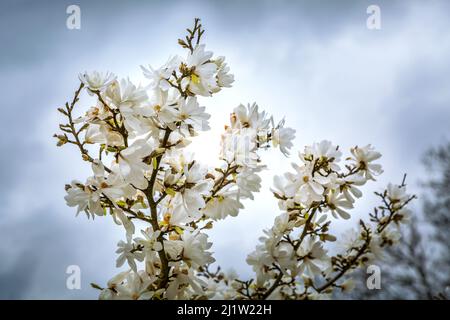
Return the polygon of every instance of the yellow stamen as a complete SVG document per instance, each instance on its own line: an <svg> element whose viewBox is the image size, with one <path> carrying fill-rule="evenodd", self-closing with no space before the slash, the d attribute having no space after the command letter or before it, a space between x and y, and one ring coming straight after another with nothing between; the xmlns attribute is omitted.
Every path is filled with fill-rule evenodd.
<svg viewBox="0 0 450 320"><path fill-rule="evenodd" d="M197 74L192 74L191 77L191 81L196 84L199 84L200 83L200 79L199 76L195 75Z"/></svg>

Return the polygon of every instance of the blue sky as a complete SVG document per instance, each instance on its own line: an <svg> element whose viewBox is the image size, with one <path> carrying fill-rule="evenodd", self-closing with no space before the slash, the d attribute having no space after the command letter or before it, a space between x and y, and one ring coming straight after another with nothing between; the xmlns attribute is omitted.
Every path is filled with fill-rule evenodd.
<svg viewBox="0 0 450 320"><path fill-rule="evenodd" d="M195 140L192 150L206 163L214 162L212 149L219 147L219 135L232 109L239 104L255 101L277 119L286 118L287 124L297 130L295 151L313 142L328 138L346 150L351 146L371 143L383 153L384 175L365 189L368 195L355 209L355 217L365 213L376 202L370 192L380 188L389 181L399 181L406 171L412 189L419 192L418 182L428 176L420 161L422 154L430 147L448 141L450 113L450 44L449 2L442 1L372 1L70 1L2 1L0 5L0 40L2 44L0 81L2 121L0 127L0 202L0 298L96 298L96 292L88 286L90 282L104 283L118 271L114 268L116 242L123 238L123 231L108 219L87 220L82 216L75 218L74 209L64 206L64 184L75 178L83 180L89 173L89 168L70 147L58 150L52 138L60 119L55 109L71 97L78 84L77 73L86 70L108 70L137 82L144 81L138 65L144 64L161 65L171 55L183 53L176 42L195 17L200 17L206 29L205 41L208 49L226 57L236 79L234 87L202 102L211 114L212 132ZM233 266L244 276L251 274L244 258L251 251L263 229L269 226L279 212L269 190L273 175L285 172L292 161L296 161L296 151L288 159L269 151L262 156L270 169L263 173L263 190L238 217L221 222L212 233L216 260L226 268ZM73 264L80 265L82 272L82 290L66 290L66 267ZM81 30L66 29L66 7L75 3L81 7ZM375 3L381 7L381 30L368 30L366 7ZM353 226L353 221L336 221L336 231Z"/></svg>

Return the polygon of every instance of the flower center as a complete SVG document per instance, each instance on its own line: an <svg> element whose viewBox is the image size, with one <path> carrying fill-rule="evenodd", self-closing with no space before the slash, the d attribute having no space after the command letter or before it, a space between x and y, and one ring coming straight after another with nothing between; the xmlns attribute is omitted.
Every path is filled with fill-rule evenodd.
<svg viewBox="0 0 450 320"><path fill-rule="evenodd" d="M191 81L196 84L199 84L200 83L200 79L199 76L195 75L197 74L192 74L191 77Z"/></svg>
<svg viewBox="0 0 450 320"><path fill-rule="evenodd" d="M100 186L102 187L100 188L108 188L109 186L106 182L102 182Z"/></svg>

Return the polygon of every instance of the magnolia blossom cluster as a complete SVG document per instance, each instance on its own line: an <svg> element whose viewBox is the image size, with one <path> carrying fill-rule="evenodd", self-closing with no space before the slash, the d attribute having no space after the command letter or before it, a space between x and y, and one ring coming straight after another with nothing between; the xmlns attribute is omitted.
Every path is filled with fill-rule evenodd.
<svg viewBox="0 0 450 320"><path fill-rule="evenodd" d="M211 245L204 230L212 227L214 221L237 215L243 207L242 200L250 198L260 189L261 179L258 174L263 169L257 151L273 145L286 154L292 145L295 130L283 127L283 122L275 125L272 119L255 104L235 107L230 124L223 135L220 153L221 165L215 168L201 163L185 150L191 138L209 129L207 108L200 106L197 96L210 96L231 85L234 79L223 57L216 57L199 42L203 31L197 19L194 26L179 44L188 51L185 57L173 57L160 68L142 67L144 75L150 81L144 86L136 85L129 78L118 80L113 73L86 72L79 75L81 83L72 102L59 110L69 121L59 126L63 133L56 136L59 145L72 144L78 147L84 160L91 162L93 175L83 182L75 181L66 186L68 206L77 207L77 214L84 211L88 218L111 216L115 223L123 226L126 232L126 239L118 243L117 268L127 264L130 270L116 275L102 291L101 297L117 299L158 298L188 298L201 295L205 284L196 273L199 268L214 261L210 249ZM73 111L83 89L94 99L94 104L83 116L75 117ZM135 230L143 225L142 231Z"/></svg>
<svg viewBox="0 0 450 320"><path fill-rule="evenodd" d="M275 179L273 192L283 213L276 218L274 226L265 232L260 244L247 260L256 273L255 280L241 281L234 273L210 272L209 265L215 261L210 250L212 245L205 231L224 218L237 215L244 206L242 200L252 199L261 187L260 171L264 169L258 151L272 146L288 156L296 130L284 126L284 121L277 123L255 104L240 105L234 109L221 139L220 166L212 167L203 164L186 151L186 147L198 133L209 129L208 120L210 116L199 102L197 96L209 97L230 86L235 79L223 57L215 57L200 41L204 31L197 18L193 27L178 43L188 52L184 57L176 56L159 68L141 67L148 82L138 86L128 78L119 80L113 73L87 72L80 74L80 85L72 101L58 109L68 121L60 125L61 133L56 135L59 146L71 144L78 148L84 160L91 163L93 175L83 182L73 181L66 186L66 203L91 218L110 216L116 224L123 226L126 237L117 244L117 267L126 266L127 270L113 277L105 287L97 285L102 299L184 299L217 298L227 299L308 298L326 293L333 288L346 286L336 282L357 265L379 254L380 247L393 244L398 238L391 225L405 220L408 213L404 207L411 199L404 191L404 186L390 186L386 192L379 194L385 205L371 215L375 230L361 222L361 229L345 236L346 246L342 255L329 256L324 243L337 239L329 231L330 220L350 217L348 211L362 194L358 188L382 172L379 164L374 163L381 155L370 146L352 148L349 160L341 164L341 151L328 140L305 148L293 171ZM92 106L81 116L74 116L74 109L83 90L94 100Z"/></svg>
<svg viewBox="0 0 450 320"><path fill-rule="evenodd" d="M338 238L337 253L332 254L328 244L336 241L337 237L330 232L330 225L334 219L350 219L349 210L353 208L356 199L362 196L360 187L382 172L381 166L374 162L382 156L370 146L351 148L351 156L342 164L340 149L327 140L306 147L303 153L299 153L299 163L293 163L294 171L274 178L273 195L279 200L279 208L283 213L276 218L273 227L264 231L264 235L260 239L255 251L248 255L247 262L255 271L255 278L243 281L220 272L212 273L206 270L201 273L209 282L207 296L217 296L216 288L220 288L219 298L258 299L320 299L332 297L334 288L347 292L355 286L349 276L356 268L366 266L376 259L383 259L382 251L384 247L394 245L400 238L399 225L407 221L410 213L406 206L415 197L407 194L405 182L400 185L389 184L384 191L375 193L381 200L382 204L375 208L368 223L361 220L359 228L346 231Z"/></svg>

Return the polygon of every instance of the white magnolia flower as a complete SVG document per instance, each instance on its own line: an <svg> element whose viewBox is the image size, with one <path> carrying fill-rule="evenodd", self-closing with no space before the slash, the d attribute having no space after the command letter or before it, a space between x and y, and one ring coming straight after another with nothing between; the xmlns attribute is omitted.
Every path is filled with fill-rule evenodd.
<svg viewBox="0 0 450 320"><path fill-rule="evenodd" d="M76 216L82 211L86 212L88 218L90 217L88 209L90 204L91 192L89 188L87 188L78 181L75 180L71 182L71 184L66 186L67 195L64 197L68 206L71 207L77 207L77 211ZM103 213L103 208L94 206L90 207L90 212L94 214Z"/></svg>
<svg viewBox="0 0 450 320"><path fill-rule="evenodd" d="M171 280L168 287L166 291L166 298L171 300L174 299L184 299L182 300L190 299L193 295L202 296L204 292L203 288L206 287L206 282L200 279L194 272L192 268L181 267L180 264L176 264L171 273Z"/></svg>
<svg viewBox="0 0 450 320"><path fill-rule="evenodd" d="M107 283L108 288L113 289L115 289L117 286L118 285L122 283L126 280L126 278L131 271L132 270L129 270L121 272L109 280Z"/></svg>
<svg viewBox="0 0 450 320"><path fill-rule="evenodd" d="M138 244L143 246L146 253L150 253L152 251L161 251L163 248L162 244L158 240L159 234L160 236L161 232L159 229L155 232L150 228L145 229L147 230L141 230L141 232L144 237L145 238L137 238L133 240Z"/></svg>
<svg viewBox="0 0 450 320"><path fill-rule="evenodd" d="M294 201L293 199L295 195L296 191L295 184L295 180L289 180L289 178L294 178L293 175L286 175L282 176L274 176L273 183L273 188L270 189L274 194L277 199L279 199L278 205L281 210L286 210L294 205Z"/></svg>
<svg viewBox="0 0 450 320"><path fill-rule="evenodd" d="M366 264L375 260L380 260L384 259L383 248L387 243L382 238L379 233L374 233L373 235L372 233L372 238L369 245L369 251L370 252L365 255L364 254L365 260ZM390 236L388 233L388 237ZM397 240L400 238L396 238ZM391 242L389 245L392 244ZM398 231L397 234L399 234Z"/></svg>
<svg viewBox="0 0 450 320"><path fill-rule="evenodd" d="M210 252L206 252L212 245L212 243L207 241L208 237L206 234L198 232L192 233L185 230L181 236L183 248L183 260L189 264L194 268L208 264L213 263L215 260Z"/></svg>
<svg viewBox="0 0 450 320"><path fill-rule="evenodd" d="M396 209L402 206L404 203L409 197L409 196L406 192L406 188L403 186L397 185L390 183L389 183L386 189L387 191L387 196L389 199L391 203L393 209Z"/></svg>
<svg viewBox="0 0 450 320"><path fill-rule="evenodd" d="M164 240L164 244L163 246L164 250L170 259L175 260L180 260L183 250L183 242L180 240Z"/></svg>
<svg viewBox="0 0 450 320"><path fill-rule="evenodd" d="M174 215L186 216L186 221L192 219L192 220L197 219L201 216L200 210L205 207L205 197L209 195L213 181L204 179L208 169L196 162L194 162L188 165L186 164L184 168L184 173L185 179L182 190L176 193L173 199L174 207Z"/></svg>
<svg viewBox="0 0 450 320"><path fill-rule="evenodd" d="M205 292L205 296L212 300L231 300L236 298L240 296L238 292L233 288L225 283L225 282L229 283L233 281L233 279L237 278L237 275L229 278L222 274L220 275L224 277L224 281L216 282L216 280L211 278L207 279L207 283Z"/></svg>
<svg viewBox="0 0 450 320"><path fill-rule="evenodd" d="M312 161L317 160L315 159L322 160L326 160L331 161L329 164L329 168L335 171L340 170L340 167L336 163L340 161L342 154L339 150L338 146L333 145L330 141L324 140L318 143L315 143L311 146L306 146L304 153L300 155L300 156L303 161L306 159L313 159Z"/></svg>
<svg viewBox="0 0 450 320"><path fill-rule="evenodd" d="M104 144L107 146L117 147L118 146L124 146L124 139L121 134L104 123L100 124L90 124L85 133L85 139L86 143L93 144L95 143L100 144Z"/></svg>
<svg viewBox="0 0 450 320"><path fill-rule="evenodd" d="M397 211L396 212L393 219L399 228L401 223L408 223L411 219L412 212L410 209L406 208L403 208Z"/></svg>
<svg viewBox="0 0 450 320"><path fill-rule="evenodd" d="M189 153L184 150L176 149L171 148L170 150L166 151L165 156L163 160L164 164L168 166L174 174L176 173L180 173L184 174L194 162L193 158L193 154ZM203 173L206 174L206 167L199 164L196 164L193 170L190 174L191 181L195 176L199 179L194 181L197 182L205 177L204 176ZM194 173L196 169L201 169L202 172ZM177 181L173 181L172 184L176 182Z"/></svg>
<svg viewBox="0 0 450 320"><path fill-rule="evenodd" d="M267 280L271 278L271 274L268 270L267 266L271 266L274 261L273 257L268 251L264 244L259 244L254 251L247 256L246 261L252 268L256 275L256 284L261 287Z"/></svg>
<svg viewBox="0 0 450 320"><path fill-rule="evenodd" d="M105 73L96 71L90 72L85 71L87 72L83 73L80 73L79 76L80 81L92 91L104 91L112 82L116 80L116 76L112 73L108 72Z"/></svg>
<svg viewBox="0 0 450 320"><path fill-rule="evenodd" d="M382 168L380 164L373 164L372 162L380 158L381 154L375 151L373 147L369 144L364 147L357 147L350 149L356 166L360 167L366 179L375 180L374 176L382 173L383 172Z"/></svg>
<svg viewBox="0 0 450 320"><path fill-rule="evenodd" d="M106 172L103 163L97 159L92 163L92 169L94 173L94 176L87 179L87 185L91 186L95 189L95 193L99 195L103 194L113 201L129 193L124 189L128 189L129 185L122 179L117 175L113 173L109 174L107 177L105 176Z"/></svg>
<svg viewBox="0 0 450 320"><path fill-rule="evenodd" d="M278 244L273 252L273 255L275 259L278 263L284 272L286 269L293 270L296 264L296 259L294 259L294 248L290 243L284 242L282 242Z"/></svg>
<svg viewBox="0 0 450 320"><path fill-rule="evenodd" d="M340 190L347 200L353 203L355 202L355 198L359 198L362 196L362 192L360 189L356 188L365 184L367 180L361 175L357 174L352 175L342 178L338 178L336 181L339 186L339 190Z"/></svg>
<svg viewBox="0 0 450 320"><path fill-rule="evenodd" d="M137 109L143 102L147 100L147 93L143 88L137 87L128 79L123 79L119 82L115 80L108 88L105 93L106 98L110 104L111 107L119 109L124 116L136 114L138 110Z"/></svg>
<svg viewBox="0 0 450 320"><path fill-rule="evenodd" d="M155 130L153 123L142 116L148 115L148 99L147 92L142 87L134 85L129 79L122 79L120 83L116 81L109 86L105 93L106 99L111 107L118 109L124 121L124 125L127 130L129 137L133 138L141 134L145 134Z"/></svg>
<svg viewBox="0 0 450 320"><path fill-rule="evenodd" d="M89 219L89 212L94 219L94 215L103 216L106 212L102 205L101 197L105 196L113 202L125 194L129 194L128 185L114 174L111 174L106 178L103 164L100 161L96 160L92 164L92 169L94 172L94 176L87 179L86 183L84 185L74 180L71 185L67 186L67 194L65 198L68 206L77 206L77 215L82 211L86 212Z"/></svg>
<svg viewBox="0 0 450 320"><path fill-rule="evenodd" d="M211 92L217 87L216 77L217 65L213 62L209 61L214 53L205 50L205 45L197 45L193 52L189 54L186 60L186 66L194 71L192 73L189 77L184 77L181 83L183 90L187 89L192 93L204 96L211 96Z"/></svg>
<svg viewBox="0 0 450 320"><path fill-rule="evenodd" d="M359 248L363 245L365 241L361 234L360 230L359 230L355 228L352 228L347 230L340 235L338 243L338 247L345 253L349 253Z"/></svg>
<svg viewBox="0 0 450 320"><path fill-rule="evenodd" d="M184 148L190 144L191 142L186 136L186 130L182 128L179 131L175 131L170 134L168 141L168 145L171 146L171 150L180 150ZM190 135L191 133L192 135L192 130L188 130ZM194 130L193 135L196 135L196 132ZM168 125L169 127L172 125Z"/></svg>
<svg viewBox="0 0 450 320"><path fill-rule="evenodd" d="M223 87L231 87L231 85L234 81L234 75L229 73L230 69L228 65L224 62L226 57L220 56L213 61L217 65L217 69L218 68L216 77L217 83L217 87L213 89L213 92L218 92Z"/></svg>
<svg viewBox="0 0 450 320"><path fill-rule="evenodd" d="M206 204L206 205L202 211L206 216L212 219L217 220L223 219L228 216L237 216L240 209L244 208L243 204L239 201L239 195L238 191L229 190L231 186L230 185L217 192Z"/></svg>
<svg viewBox="0 0 450 320"><path fill-rule="evenodd" d="M145 113L142 115L158 117L156 118L166 126L175 127L171 124L177 120L176 99L174 96L169 94L169 91L164 91L158 88L154 88L150 105L148 108L148 113Z"/></svg>
<svg viewBox="0 0 450 320"><path fill-rule="evenodd" d="M191 222L201 217L201 211L205 206L205 202L204 198L209 194L210 190L210 183L205 181L204 183L200 183L189 189L186 189L182 192L178 192L173 199L174 206L173 217L172 222L179 221L179 223L186 223Z"/></svg>
<svg viewBox="0 0 450 320"><path fill-rule="evenodd" d="M272 143L275 148L279 147L281 152L286 156L290 155L289 154L289 149L293 147L293 142L292 142L295 137L295 130L291 128L285 128L281 127L281 128L274 129L272 132Z"/></svg>
<svg viewBox="0 0 450 320"><path fill-rule="evenodd" d="M114 208L113 213L113 220L117 223L115 224L122 225L125 229L126 233L127 241L130 242L135 232L135 228L134 224L131 219L129 219L121 209Z"/></svg>
<svg viewBox="0 0 450 320"><path fill-rule="evenodd" d="M197 97L189 97L186 99L179 99L178 104L178 109L176 115L177 120L184 124L184 125L191 126L195 129L204 131L209 129L208 120L211 116L209 114L204 112L206 107L200 107L197 101Z"/></svg>
<svg viewBox="0 0 450 320"><path fill-rule="evenodd" d="M117 299L124 300L147 300L152 298L154 292L148 290L148 288L155 280L155 278L151 278L149 275L144 272L140 271L139 273L135 272L129 272L123 282L115 286L115 290L117 291Z"/></svg>
<svg viewBox="0 0 450 320"><path fill-rule="evenodd" d="M221 148L221 152L220 157L228 163L235 162L237 165L245 167L256 168L259 158L256 151L255 131L250 129L240 130L240 133L230 133L222 135Z"/></svg>
<svg viewBox="0 0 450 320"><path fill-rule="evenodd" d="M283 235L284 233L293 229L295 225L295 221L290 220L290 218L289 213L285 212L275 218L274 225L272 228L272 232L276 235Z"/></svg>
<svg viewBox="0 0 450 320"><path fill-rule="evenodd" d="M164 91L170 90L171 86L169 80L172 74L176 69L179 66L181 59L177 56L173 57L168 62L158 69L153 69L149 64L148 69L143 66L141 68L145 77L151 80L150 87L152 89L156 89L158 88Z"/></svg>
<svg viewBox="0 0 450 320"><path fill-rule="evenodd" d="M118 248L115 253L119 254L119 255L116 261L116 267L120 267L127 261L129 266L133 271L137 272L137 266L135 260L139 261L143 261L144 257L144 253L136 249L135 245L133 243L120 240L118 243Z"/></svg>
<svg viewBox="0 0 450 320"><path fill-rule="evenodd" d="M100 294L99 296L99 300L114 300L118 299L116 290L117 286L122 284L126 279L126 278L131 271L127 269L127 271L120 272L120 273L116 275L107 282L107 288L103 289Z"/></svg>
<svg viewBox="0 0 450 320"><path fill-rule="evenodd" d="M308 205L315 201L323 201L323 194L325 190L324 185L329 184L329 179L322 175L317 172L313 173L313 163L308 163L300 167L294 163L293 166L296 171L295 179L296 179L294 186L298 188L295 194L294 200L298 203Z"/></svg>
<svg viewBox="0 0 450 320"><path fill-rule="evenodd" d="M113 115L109 108L102 103L101 101L97 100L96 105L91 107L86 113L84 117L80 117L73 121L76 123L80 123L84 122L96 124L104 124L104 120Z"/></svg>
<svg viewBox="0 0 450 320"><path fill-rule="evenodd" d="M253 103L252 105L248 104L247 107L241 104L233 110L231 121L232 128L240 128L238 129L247 128L252 128L257 133L264 132L268 131L271 120L269 117L268 119L265 111L259 112L259 108L257 104Z"/></svg>
<svg viewBox="0 0 450 320"><path fill-rule="evenodd" d="M151 152L157 148L153 146L151 141L144 139L137 139L129 147L121 151L112 169L112 170L123 177L123 179L137 188L144 189L148 186L148 181L144 173L152 168L149 165L143 162L143 159L151 154Z"/></svg>
<svg viewBox="0 0 450 320"><path fill-rule="evenodd" d="M311 236L307 236L303 241L297 250L297 255L300 259L298 273L304 273L306 276L313 277L327 267L329 263L329 257L327 256L327 252L323 247L322 242L316 240Z"/></svg>
<svg viewBox="0 0 450 320"><path fill-rule="evenodd" d="M260 176L258 176L257 172L261 171L262 167L254 168L244 167L238 174L236 179L236 183L239 188L239 194L240 198L247 198L254 199L253 193L258 192L261 188L261 182L262 180Z"/></svg>
<svg viewBox="0 0 450 320"><path fill-rule="evenodd" d="M382 245L386 245L391 246L399 242L401 235L395 228L391 227L387 227L387 228L383 230L381 234L379 234L379 243L382 247Z"/></svg>
<svg viewBox="0 0 450 320"><path fill-rule="evenodd" d="M350 209L354 208L352 202L347 199L344 195L340 193L336 190L329 190L325 197L327 205L328 205L327 209L329 209L334 217L337 218L339 216L344 219L348 219L350 218L350 214L345 210L343 209Z"/></svg>

